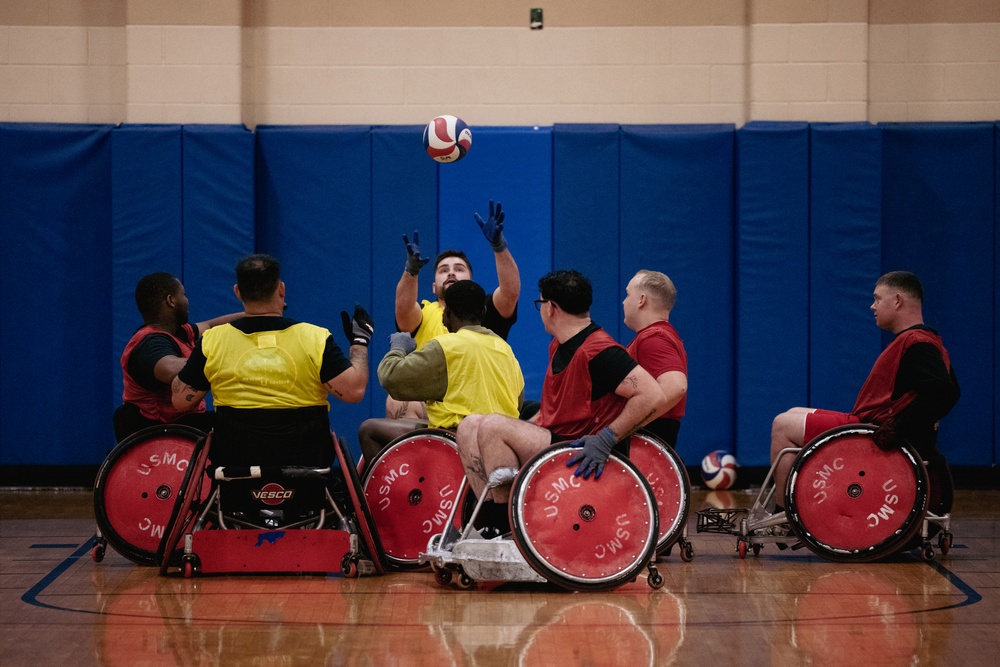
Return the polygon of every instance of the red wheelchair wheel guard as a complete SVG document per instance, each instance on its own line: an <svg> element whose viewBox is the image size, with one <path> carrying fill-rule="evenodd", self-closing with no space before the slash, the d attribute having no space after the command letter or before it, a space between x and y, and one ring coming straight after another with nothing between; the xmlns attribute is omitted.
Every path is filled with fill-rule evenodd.
<svg viewBox="0 0 1000 667"><path fill-rule="evenodd" d="M175 501L197 443L205 434L191 427L180 425L163 425L146 428L125 439L114 448L102 464L97 476L94 492L95 516L99 529L110 545L123 556L141 565L156 565L156 551L167 528Z"/></svg>
<svg viewBox="0 0 1000 667"><path fill-rule="evenodd" d="M642 472L650 486L656 499L658 511L659 533L656 550L657 554L666 552L681 536L688 517L690 506L690 482L683 462L674 450L653 435L641 431L631 436L629 459Z"/></svg>
<svg viewBox="0 0 1000 667"><path fill-rule="evenodd" d="M380 535L388 562L396 567L405 568L420 567L419 554L425 551L430 537L443 532L452 508L459 499L458 494L465 473L456 447L454 433L441 429L421 429L405 435L391 443L367 468L363 484L365 498ZM460 513L456 512L455 526L460 528Z"/></svg>
<svg viewBox="0 0 1000 667"><path fill-rule="evenodd" d="M918 531L927 507L928 493L927 476L923 464L909 446L885 452L876 446L871 436L874 426L862 424L839 427L820 435L803 448L794 461L786 493L786 505L790 526L806 546L821 556L837 561L867 561L890 555Z"/></svg>
<svg viewBox="0 0 1000 667"><path fill-rule="evenodd" d="M199 513L204 507L204 502L212 493L212 481L206 474L212 438L210 433L198 442L192 455L192 460L184 476L176 497L166 530L156 552L156 562L162 575L166 575L170 566L178 564L184 549L177 549L182 537L186 534Z"/></svg>
<svg viewBox="0 0 1000 667"><path fill-rule="evenodd" d="M345 481L353 506L356 522L366 549L377 574L384 574L385 568L386 556L380 535L365 497L356 466L345 442L337 437L335 433L331 432L331 436L334 444L337 460Z"/></svg>
<svg viewBox="0 0 1000 667"><path fill-rule="evenodd" d="M633 579L653 557L659 532L655 497L644 476L631 462L614 454L608 459L600 480L574 477L575 467L568 467L567 462L580 449L558 444L535 456L523 466L513 485L510 506L512 533L516 544L527 562L547 580L572 590L603 590L616 587Z"/></svg>

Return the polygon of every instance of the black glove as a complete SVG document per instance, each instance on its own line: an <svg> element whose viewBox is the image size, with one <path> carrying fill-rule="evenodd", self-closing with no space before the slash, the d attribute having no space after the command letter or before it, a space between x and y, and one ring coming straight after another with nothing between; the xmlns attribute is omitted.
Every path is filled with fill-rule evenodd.
<svg viewBox="0 0 1000 667"><path fill-rule="evenodd" d="M587 435L571 443L571 446L582 448L581 452L573 455L567 463L567 467L571 467L579 461L579 466L573 475L588 478L594 472L595 480L600 478L605 464L617 441L612 433L608 428L604 428L599 433L592 435Z"/></svg>
<svg viewBox="0 0 1000 667"><path fill-rule="evenodd" d="M367 347L374 332L374 326L372 318L362 306L356 304L352 319L346 311L341 311L341 316L345 334L351 345L361 345Z"/></svg>
<svg viewBox="0 0 1000 667"><path fill-rule="evenodd" d="M503 235L503 224L505 216L502 210L502 204L497 203L495 209L493 200L489 201L489 217L485 222L478 213L474 213L474 217L492 248L497 253L503 252L507 247L507 243Z"/></svg>
<svg viewBox="0 0 1000 667"><path fill-rule="evenodd" d="M407 258L405 266L405 271L413 276L417 276L422 267L428 263L431 258L421 258L419 244L419 234L418 230L414 230L412 243L404 233L403 238L407 253Z"/></svg>
<svg viewBox="0 0 1000 667"><path fill-rule="evenodd" d="M390 335L390 351L395 350L401 351L405 356L416 349L416 342L412 335L406 332L397 332Z"/></svg>
<svg viewBox="0 0 1000 667"><path fill-rule="evenodd" d="M901 442L896 431L894 420L890 419L876 427L872 434L872 439L879 448L884 451L891 451L899 448Z"/></svg>

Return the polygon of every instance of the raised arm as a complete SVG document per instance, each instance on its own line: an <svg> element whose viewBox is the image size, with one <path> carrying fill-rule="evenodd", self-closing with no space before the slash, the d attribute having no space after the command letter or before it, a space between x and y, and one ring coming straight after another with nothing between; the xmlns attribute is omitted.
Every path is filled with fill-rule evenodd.
<svg viewBox="0 0 1000 667"><path fill-rule="evenodd" d="M474 217L482 232L494 251L498 281L498 286L493 295L493 304L499 314L505 318L509 318L514 313L521 290L519 271L515 261L508 248L507 242L503 234L505 215L499 202L494 206L494 200L489 201L489 218L485 221L478 213L474 213Z"/></svg>
<svg viewBox="0 0 1000 667"><path fill-rule="evenodd" d="M407 259L403 273L397 285L395 299L395 315L396 323L400 331L412 333L419 327L422 317L421 311L418 301L418 274L421 268L431 260L420 255L419 240L419 232L414 230L412 243L405 234L403 238L407 253Z"/></svg>
<svg viewBox="0 0 1000 667"><path fill-rule="evenodd" d="M368 346L374 331L374 324L369 314L360 305L356 305L352 317L345 311L341 312L342 324L350 345L348 355L351 366L323 384L329 392L346 403L358 403L364 398L369 376Z"/></svg>

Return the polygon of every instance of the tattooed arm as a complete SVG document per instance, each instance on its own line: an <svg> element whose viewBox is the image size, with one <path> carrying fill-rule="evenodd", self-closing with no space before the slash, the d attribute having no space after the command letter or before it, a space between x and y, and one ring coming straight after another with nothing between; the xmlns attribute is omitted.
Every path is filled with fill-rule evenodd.
<svg viewBox="0 0 1000 667"><path fill-rule="evenodd" d="M654 378L640 366L636 366L615 390L616 394L626 399L626 403L620 415L607 426L617 441L622 441L667 409L667 400L660 386Z"/></svg>
<svg viewBox="0 0 1000 667"><path fill-rule="evenodd" d="M350 345L348 356L351 366L324 383L327 391L343 401L349 403L358 403L364 398L369 376L368 347L364 345Z"/></svg>
<svg viewBox="0 0 1000 667"><path fill-rule="evenodd" d="M177 376L175 376L172 382L171 387L172 393L171 398L174 408L181 411L188 411L197 407L208 392L196 390Z"/></svg>

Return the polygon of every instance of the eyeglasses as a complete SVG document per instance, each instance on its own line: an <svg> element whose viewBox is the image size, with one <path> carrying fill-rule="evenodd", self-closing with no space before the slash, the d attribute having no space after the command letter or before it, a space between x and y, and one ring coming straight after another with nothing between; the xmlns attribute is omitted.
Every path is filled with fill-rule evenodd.
<svg viewBox="0 0 1000 667"><path fill-rule="evenodd" d="M541 304L550 302L550 300L544 299L535 299L534 302L536 310L540 311L541 309Z"/></svg>

